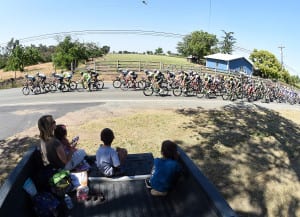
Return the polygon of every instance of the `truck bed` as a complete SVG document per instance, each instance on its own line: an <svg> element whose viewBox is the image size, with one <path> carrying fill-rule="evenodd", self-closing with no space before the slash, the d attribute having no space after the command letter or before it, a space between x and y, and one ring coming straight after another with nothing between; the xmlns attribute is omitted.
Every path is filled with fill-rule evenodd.
<svg viewBox="0 0 300 217"><path fill-rule="evenodd" d="M122 217L130 216L147 217L175 217L179 216L190 217L194 216L205 217L213 217L218 216L225 217L232 217L237 216L215 188L180 148L180 160L184 169L184 174L180 179L176 186L167 196L161 197L155 197L151 195L149 189L145 187L144 179L150 176L150 172L153 164L153 157L151 153L133 154L128 155L124 169L126 174L121 177L110 178L102 177L97 171L94 165L89 173L89 186L91 193L95 194L104 193L105 200L101 202L100 197L92 197L88 200L83 202L77 202L74 194L73 198L74 208L65 216L77 216ZM34 216L28 197L22 188L24 181L34 172L30 168L34 169L34 163L36 150L32 150L30 154L26 155L20 163L22 167L18 166L0 190L0 216ZM19 175L14 174L18 171ZM15 201L21 202L16 204Z"/></svg>

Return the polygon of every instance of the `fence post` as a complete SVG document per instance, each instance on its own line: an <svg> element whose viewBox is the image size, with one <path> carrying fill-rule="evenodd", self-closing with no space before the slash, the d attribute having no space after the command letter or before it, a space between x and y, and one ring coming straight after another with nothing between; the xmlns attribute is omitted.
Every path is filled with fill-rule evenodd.
<svg viewBox="0 0 300 217"><path fill-rule="evenodd" d="M139 61L139 72L141 72L141 61Z"/></svg>
<svg viewBox="0 0 300 217"><path fill-rule="evenodd" d="M94 62L94 70L96 73L96 62Z"/></svg>
<svg viewBox="0 0 300 217"><path fill-rule="evenodd" d="M119 67L119 60L117 60L117 67L116 71L118 71Z"/></svg>
<svg viewBox="0 0 300 217"><path fill-rule="evenodd" d="M160 70L162 70L162 62L160 60Z"/></svg>
<svg viewBox="0 0 300 217"><path fill-rule="evenodd" d="M11 81L11 88L15 87L14 86L14 80L16 79L12 78L10 79Z"/></svg>

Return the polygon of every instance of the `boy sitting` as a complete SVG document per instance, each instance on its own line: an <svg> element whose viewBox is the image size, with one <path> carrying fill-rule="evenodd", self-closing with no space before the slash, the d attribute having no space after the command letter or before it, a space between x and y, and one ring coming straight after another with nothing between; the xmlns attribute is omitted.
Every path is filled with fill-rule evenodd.
<svg viewBox="0 0 300 217"><path fill-rule="evenodd" d="M127 151L126 149L118 148L118 146L116 150L111 147L111 144L114 139L114 134L112 130L108 128L106 128L101 131L100 138L103 143L99 148L96 153L96 164L101 173L105 176L110 177L118 175L121 175L120 168L120 166L124 163L125 159L127 156Z"/></svg>

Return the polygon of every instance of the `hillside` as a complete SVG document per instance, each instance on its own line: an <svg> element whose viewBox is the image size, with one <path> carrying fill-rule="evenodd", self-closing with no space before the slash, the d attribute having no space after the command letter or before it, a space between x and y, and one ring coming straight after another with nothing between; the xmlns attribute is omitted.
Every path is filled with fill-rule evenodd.
<svg viewBox="0 0 300 217"><path fill-rule="evenodd" d="M121 61L129 61L127 62L134 61L149 62L154 62L158 63L160 62L165 65L188 66L200 66L198 65L189 63L185 58L179 57L166 56L158 55L153 55L133 54L109 54L104 57L95 59L96 62L104 62L109 63L115 68L112 70L115 70L116 64L115 64L118 60ZM2 68L0 71L0 81L6 80L12 78L17 78L24 77L24 73L33 74L34 74L39 71L42 72L47 75L51 74L55 69L52 63L51 62L49 63L44 63L30 66L26 67L24 72L16 71L18 72L10 71L4 72ZM85 64L81 64L78 68L81 69L85 68Z"/></svg>

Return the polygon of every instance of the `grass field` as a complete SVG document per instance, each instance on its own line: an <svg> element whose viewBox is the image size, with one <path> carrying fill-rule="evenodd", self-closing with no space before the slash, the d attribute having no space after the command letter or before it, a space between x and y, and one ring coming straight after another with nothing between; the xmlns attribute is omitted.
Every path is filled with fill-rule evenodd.
<svg viewBox="0 0 300 217"><path fill-rule="evenodd" d="M157 55L153 55L133 54L109 54L101 58L97 58L95 61L117 62L117 60L124 61L135 61L156 62L160 62L166 65L191 66L198 66L195 64L190 63L185 59L187 58L169 56ZM24 73L33 74L34 74L39 71L45 73L46 75L50 75L55 69L52 63L42 63L44 64L40 64L26 67L24 72L15 71L17 72L12 71L8 71L4 72L2 68L2 70L0 70L0 81L12 78L24 77ZM85 64L82 64L77 67L80 68L85 68Z"/></svg>
<svg viewBox="0 0 300 217"><path fill-rule="evenodd" d="M192 64L187 61L186 58L172 56L158 55L150 55L132 54L109 54L103 58L107 61L115 61L119 60L124 61L136 61L157 62L161 62L165 64L176 65L194 65L196 64Z"/></svg>

